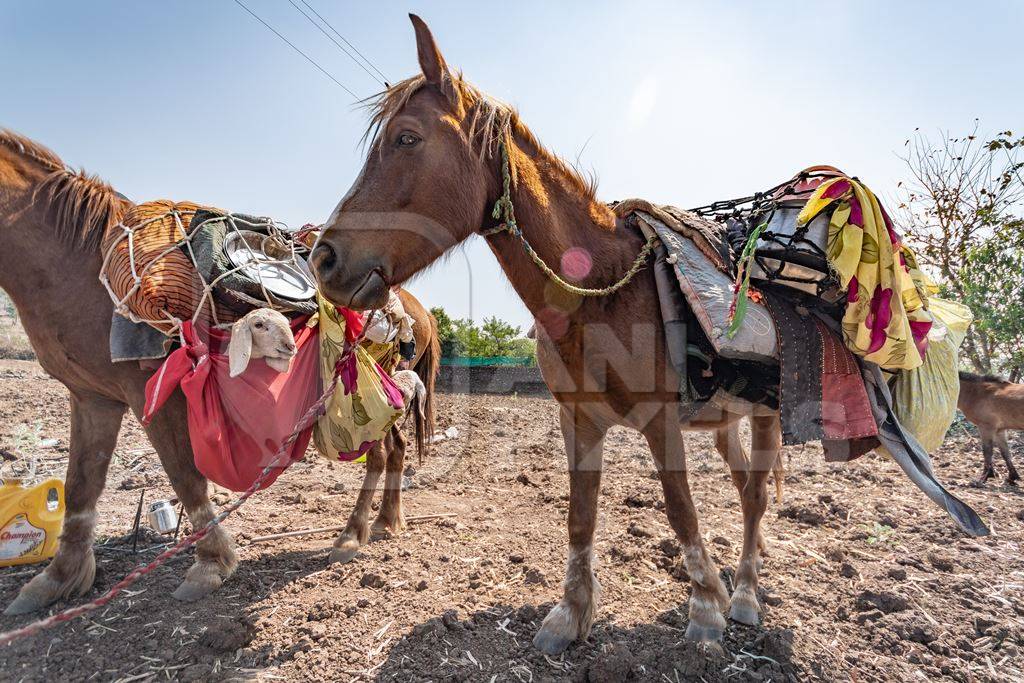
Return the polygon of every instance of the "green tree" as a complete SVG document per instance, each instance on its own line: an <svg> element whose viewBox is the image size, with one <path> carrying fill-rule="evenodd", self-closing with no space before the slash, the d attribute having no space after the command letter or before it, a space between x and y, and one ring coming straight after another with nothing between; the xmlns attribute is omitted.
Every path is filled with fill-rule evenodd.
<svg viewBox="0 0 1024 683"><path fill-rule="evenodd" d="M459 355L473 357L485 357L493 354L489 353L489 346L480 330L470 318L454 320L454 335L459 351Z"/></svg>
<svg viewBox="0 0 1024 683"><path fill-rule="evenodd" d="M961 274L963 301L975 312L976 320L974 327L981 357L992 359L992 365L1006 373L1011 381L1020 381L1024 367L1024 248L1019 244L1013 245L1013 239L999 231L995 236L969 249ZM981 366L978 370L991 371L992 367Z"/></svg>
<svg viewBox="0 0 1024 683"><path fill-rule="evenodd" d="M512 325L495 317L485 318L481 332L491 356L511 356L514 349L513 341L520 335L520 328Z"/></svg>
<svg viewBox="0 0 1024 683"><path fill-rule="evenodd" d="M964 355L976 371L1003 373L1015 381L1024 375L1024 289L1024 180L1023 173L1024 138L1005 130L986 143L977 133L977 123L971 134L959 138L945 135L936 143L918 131L908 142L905 159L911 180L900 184L900 211L896 220L917 253L919 261L938 280L943 295L960 301L970 306L976 318L964 342Z"/></svg>
<svg viewBox="0 0 1024 683"><path fill-rule="evenodd" d="M438 335L443 357L455 357L461 354L455 334L455 327L453 321L442 306L430 308L430 313L435 317L438 327Z"/></svg>
<svg viewBox="0 0 1024 683"><path fill-rule="evenodd" d="M439 337L442 349L442 355L447 358L464 357L483 358L502 357L525 358L535 363L535 341L520 337L521 329L495 317L485 318L483 325L478 327L471 319L452 319L442 307L433 307L431 312L437 320Z"/></svg>
<svg viewBox="0 0 1024 683"><path fill-rule="evenodd" d="M519 337L510 341L511 349L507 355L514 358L525 358L530 360L530 364L536 364L536 344L535 340L523 337Z"/></svg>

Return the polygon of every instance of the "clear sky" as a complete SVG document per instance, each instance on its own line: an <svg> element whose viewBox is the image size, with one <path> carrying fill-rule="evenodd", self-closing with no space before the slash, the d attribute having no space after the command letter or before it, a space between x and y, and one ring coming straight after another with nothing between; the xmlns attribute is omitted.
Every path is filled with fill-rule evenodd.
<svg viewBox="0 0 1024 683"><path fill-rule="evenodd" d="M890 196L905 173L897 156L913 130L967 132L978 117L984 132L1020 128L1024 121L1024 1L925 2L713 3L528 2L358 3L306 0L392 79L409 76L417 69L414 38L406 13L413 10L429 23L448 62L484 90L519 107L524 120L548 147L598 173L603 200L638 196L686 207L765 189L811 163L831 163L859 176L883 196ZM325 220L362 165L361 137L366 117L349 96L231 0L145 2L0 0L0 126L11 127L53 148L67 162L99 174L136 202L166 197L212 204L231 210L268 215L294 226ZM411 288L428 305L443 305L456 317L498 315L526 328L532 322L480 238L474 236L459 255L415 280ZM242 0L360 97L375 93L379 86L284 0ZM471 264L473 289L466 287Z"/></svg>

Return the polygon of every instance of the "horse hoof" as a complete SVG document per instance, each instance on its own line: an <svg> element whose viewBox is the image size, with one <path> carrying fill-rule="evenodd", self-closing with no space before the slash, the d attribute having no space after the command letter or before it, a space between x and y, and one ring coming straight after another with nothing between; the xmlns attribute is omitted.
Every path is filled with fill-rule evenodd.
<svg viewBox="0 0 1024 683"><path fill-rule="evenodd" d="M579 629L571 609L563 603L559 603L550 611L533 640L533 646L546 655L557 655L564 651L577 637Z"/></svg>
<svg viewBox="0 0 1024 683"><path fill-rule="evenodd" d="M388 522L377 520L371 525L370 534L371 540L379 540L395 538L403 532L406 526L404 519L393 522Z"/></svg>
<svg viewBox="0 0 1024 683"><path fill-rule="evenodd" d="M564 652L572 642L574 640L562 634L556 633L551 629L542 628L535 636L533 640L533 646L544 654L554 656Z"/></svg>
<svg viewBox="0 0 1024 683"><path fill-rule="evenodd" d="M48 606L48 603L43 602L33 596L19 595L8 606L4 611L4 616L13 616L26 614L40 610Z"/></svg>
<svg viewBox="0 0 1024 683"><path fill-rule="evenodd" d="M200 599L213 592L220 585L212 586L189 581L183 581L171 595L177 600L183 602L193 602Z"/></svg>
<svg viewBox="0 0 1024 683"><path fill-rule="evenodd" d="M735 600L731 603L729 615L730 619L739 623L751 626L757 626L760 622L760 617L757 607L744 600Z"/></svg>
<svg viewBox="0 0 1024 683"><path fill-rule="evenodd" d="M68 592L61 591L61 584L50 577L45 571L38 574L22 587L17 596L4 611L5 616L13 616L38 611L47 607Z"/></svg>
<svg viewBox="0 0 1024 683"><path fill-rule="evenodd" d="M353 560L357 554L360 546L357 540L349 540L344 542L340 545L332 548L329 557L329 564L335 563L344 564Z"/></svg>
<svg viewBox="0 0 1024 683"><path fill-rule="evenodd" d="M184 602L190 602L198 600L208 595L220 587L223 581L216 567L208 567L198 564L192 567L184 580L172 594L175 599Z"/></svg>
<svg viewBox="0 0 1024 683"><path fill-rule="evenodd" d="M724 628L712 626L704 626L691 621L688 625L685 634L686 639L697 642L714 643L718 643L722 638L724 634Z"/></svg>

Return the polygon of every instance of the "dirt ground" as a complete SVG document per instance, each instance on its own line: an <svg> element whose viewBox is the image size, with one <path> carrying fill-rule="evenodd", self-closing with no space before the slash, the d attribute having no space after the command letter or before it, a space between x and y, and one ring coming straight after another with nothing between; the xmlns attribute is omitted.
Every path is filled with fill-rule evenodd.
<svg viewBox="0 0 1024 683"><path fill-rule="evenodd" d="M339 680L456 681L909 680L943 678L966 681L1021 680L1024 672L1024 492L995 481L982 490L969 485L980 469L979 442L961 429L934 457L938 476L989 521L993 535L971 540L911 485L894 463L872 454L848 465L826 465L817 446L787 449L786 498L769 509L764 530L771 549L762 573L764 624L755 628L729 623L722 653L709 652L683 640L689 591L645 447L637 434L617 429L608 438L596 557L603 592L593 633L558 658L544 657L529 644L541 620L559 596L566 551L567 480L553 402L537 398L441 396L440 428L457 427L460 436L438 443L421 467L414 458L405 514L452 513L456 516L414 524L400 537L373 542L350 565L328 566L329 533L251 545L261 534L344 523L359 486L361 466L326 463L312 453L227 521L241 542L239 570L216 594L201 603L181 604L169 596L191 561L187 557L160 568L102 611L0 650L3 680ZM67 451L68 405L65 389L29 361L0 361L0 447L6 472L35 463L37 473L63 473ZM127 420L100 505L95 596L160 549L161 538L146 533L136 557L125 544L141 489L150 500L173 494L137 422ZM741 520L737 496L706 434L687 436L691 480L708 546L729 586L739 551ZM0 569L0 603L6 604L40 566ZM0 617L0 630L24 625L30 617Z"/></svg>

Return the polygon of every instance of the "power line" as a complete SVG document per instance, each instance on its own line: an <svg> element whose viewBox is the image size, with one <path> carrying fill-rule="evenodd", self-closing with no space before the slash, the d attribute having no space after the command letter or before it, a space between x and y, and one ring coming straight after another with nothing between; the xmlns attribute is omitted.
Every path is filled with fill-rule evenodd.
<svg viewBox="0 0 1024 683"><path fill-rule="evenodd" d="M320 25L292 0L289 0L290 4L344 53L356 64L373 79L379 82L386 88L388 84L375 74L368 70L366 66L358 60ZM307 7L323 21L325 21L319 14L306 3ZM367 65L374 66L367 61Z"/></svg>
<svg viewBox="0 0 1024 683"><path fill-rule="evenodd" d="M388 87L389 81L387 76L372 62L364 55L336 29L305 0L300 1L329 28L346 44L362 58L380 77L383 81L384 85Z"/></svg>
<svg viewBox="0 0 1024 683"><path fill-rule="evenodd" d="M322 73L352 96L357 101L361 99L351 90L339 81L303 51L296 46L239 0L233 0L242 8L288 45L302 56Z"/></svg>

